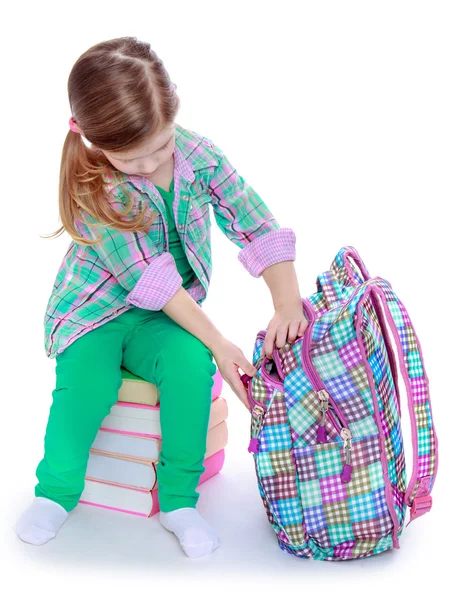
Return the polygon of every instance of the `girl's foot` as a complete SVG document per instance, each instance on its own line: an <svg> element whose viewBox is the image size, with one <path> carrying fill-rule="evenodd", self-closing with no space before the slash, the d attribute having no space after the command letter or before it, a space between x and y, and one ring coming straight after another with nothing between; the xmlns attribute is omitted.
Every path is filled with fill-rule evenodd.
<svg viewBox="0 0 456 600"><path fill-rule="evenodd" d="M219 540L215 532L199 513L196 508L183 508L168 512L159 511L159 522L168 530L174 533L177 537L186 555L192 558L197 558L209 554L219 546Z"/></svg>
<svg viewBox="0 0 456 600"><path fill-rule="evenodd" d="M44 544L56 536L57 532L66 520L68 513L60 504L43 497L35 497L34 501L24 512L16 523L15 530L21 540L31 544L38 545Z"/></svg>

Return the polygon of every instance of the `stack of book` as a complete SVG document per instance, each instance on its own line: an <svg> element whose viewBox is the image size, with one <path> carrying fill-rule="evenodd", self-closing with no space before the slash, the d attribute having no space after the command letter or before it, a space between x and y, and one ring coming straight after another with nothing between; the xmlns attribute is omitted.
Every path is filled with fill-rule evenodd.
<svg viewBox="0 0 456 600"><path fill-rule="evenodd" d="M122 368L122 385L119 391L118 401L104 420L91 448L85 479L85 487L80 499L80 504L88 504L147 517L151 517L160 510L159 506L156 467L161 449L160 406L158 388ZM199 485L219 472L223 466L228 435L226 420L228 413L227 401L221 396L223 378L218 370L213 377L212 399L204 465L205 469L199 480Z"/></svg>

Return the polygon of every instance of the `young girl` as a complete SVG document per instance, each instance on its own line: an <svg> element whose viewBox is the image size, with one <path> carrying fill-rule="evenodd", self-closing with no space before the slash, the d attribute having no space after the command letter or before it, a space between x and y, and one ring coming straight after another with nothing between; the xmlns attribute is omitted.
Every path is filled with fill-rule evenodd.
<svg viewBox="0 0 456 600"><path fill-rule="evenodd" d="M202 473L211 403L211 390L216 367L245 405L249 407L238 369L254 376L255 370L240 349L221 335L201 309L211 278L210 205L220 230L241 249L238 259L255 278L267 270L276 312L270 324L265 352L270 355L277 330L277 346L302 335L305 322L294 269L295 235L291 229L281 228L255 191L238 174L220 149L206 138L175 123L179 100L164 65L148 44L126 36L92 46L75 63L69 77L68 88L72 117L63 149L60 174L59 207L62 226L53 236L66 230L73 239L59 269L45 313L45 346L48 357L56 359L56 383L45 436L44 455L36 470L35 499L16 524L16 532L23 541L38 545L53 539L82 494L89 452L101 423L117 400L121 382L120 365L157 386L160 392L160 421L163 441L157 469L161 525L175 534L188 557L207 555L220 545L217 535L195 508L199 495L195 490Z"/></svg>

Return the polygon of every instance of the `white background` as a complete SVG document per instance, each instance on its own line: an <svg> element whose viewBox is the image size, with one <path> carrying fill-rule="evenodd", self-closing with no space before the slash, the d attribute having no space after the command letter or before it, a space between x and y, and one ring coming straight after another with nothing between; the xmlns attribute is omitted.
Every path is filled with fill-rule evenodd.
<svg viewBox="0 0 456 600"><path fill-rule="evenodd" d="M136 592L147 599L178 590L182 598L245 593L268 597L292 594L298 596L378 597L396 591L418 599L453 575L449 567L454 538L454 497L450 493L454 470L454 335L455 77L455 3L438 1L250 2L143 2L16 3L4 23L1 46L2 212L2 312L1 559L0 587L11 587L7 598L29 594L52 598L94 597L103 592L116 599ZM66 234L53 242L39 237L59 227L57 200L59 161L70 113L66 87L70 69L80 54L96 42L129 34L151 42L177 86L182 105L176 121L215 141L264 200L283 227L292 227L297 237L296 269L302 297L314 293L317 273L327 270L341 246L354 245L372 275L386 277L408 309L421 342L431 387L432 408L441 450L433 511L409 525L401 539L401 549L364 560L336 564L302 560L280 551L257 492L253 459L247 452L250 416L225 382L223 392L229 404L229 440L224 471L200 488L199 510L218 532L222 545L211 556L192 561L183 554L175 538L156 521L80 506L52 542L38 548L22 543L13 532L14 521L33 498L36 466L42 455L43 441L54 381L54 363L44 353L42 321L54 278L70 239ZM271 297L264 280L252 278L237 259L239 249L222 235L212 219L213 279L204 308L216 326L251 358L256 332L266 327L274 312ZM410 440L408 415L403 405L403 433ZM411 474L410 445L406 463Z"/></svg>

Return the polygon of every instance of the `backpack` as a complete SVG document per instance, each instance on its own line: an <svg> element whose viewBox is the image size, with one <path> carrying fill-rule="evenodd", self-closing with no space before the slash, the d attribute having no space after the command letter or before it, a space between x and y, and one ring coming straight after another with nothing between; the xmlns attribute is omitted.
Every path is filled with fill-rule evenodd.
<svg viewBox="0 0 456 600"><path fill-rule="evenodd" d="M275 345L271 358L259 356L267 330L260 330L256 337L252 362L257 370L255 376L241 375L251 406L250 444L247 450L253 455L259 492L270 524L274 530L281 549L298 557L331 561L365 558L399 546L407 505L410 509L410 522L429 511L432 505L431 493L437 472L438 446L431 410L428 379L424 368L421 347L405 307L384 278L371 278L356 249L348 245L339 251L329 270L317 276L317 292L301 301L308 325L304 335L278 349ZM397 369L391 334L396 347L400 373L404 380L412 429L413 467L411 478L407 487Z"/></svg>

